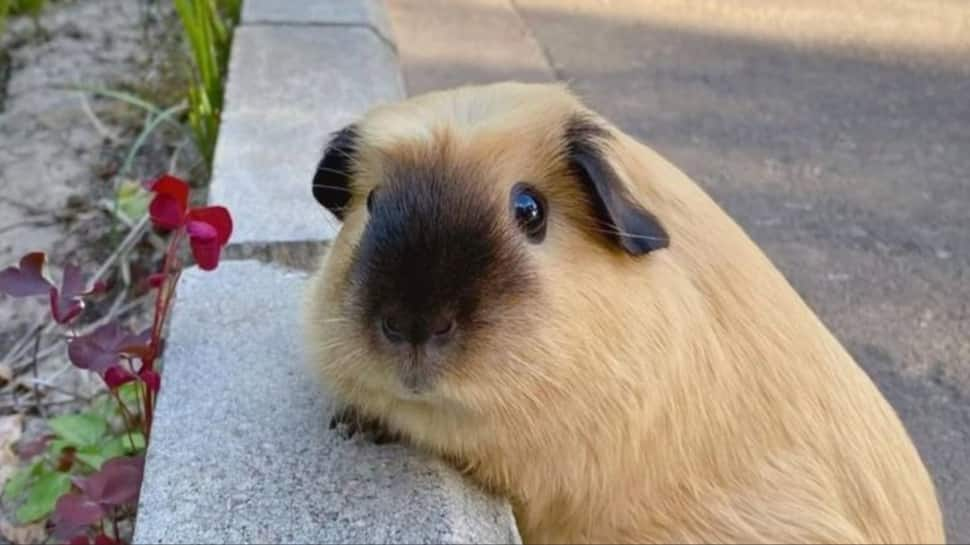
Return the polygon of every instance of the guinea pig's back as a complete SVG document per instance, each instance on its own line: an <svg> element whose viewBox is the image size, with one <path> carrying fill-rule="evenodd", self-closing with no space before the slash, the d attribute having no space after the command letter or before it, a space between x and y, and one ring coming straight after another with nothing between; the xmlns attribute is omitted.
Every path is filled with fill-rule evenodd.
<svg viewBox="0 0 970 545"><path fill-rule="evenodd" d="M860 531L858 537L862 542L935 543L944 542L942 516L932 480L899 417L869 377L752 240L708 195L679 169L647 147L625 136L621 144L628 147L623 168L653 178L635 189L645 200L667 200L660 209L675 236L671 246L683 274L690 276L713 316L695 330L698 338L684 341L696 345L696 350L724 355L723 369L713 373L685 371L682 381L692 381L692 392L718 392L718 410L726 411L724 433L716 436L709 445L712 449L724 448L725 440L757 457L756 451L763 453L763 464L737 470L751 473L743 478L757 488L750 497L738 496L745 510L760 505L764 512L787 508L798 509L800 493L810 491L821 512L832 512ZM810 513L792 513L792 520L812 525ZM711 411L711 399L683 400L704 405ZM697 425L687 410L682 426ZM709 390L698 383L710 379ZM841 540L852 540L844 532Z"/></svg>
<svg viewBox="0 0 970 545"><path fill-rule="evenodd" d="M933 482L914 444L897 414L869 377L818 319L813 315L831 360L831 388L819 397L820 403L828 402L829 407L823 406L810 427L821 440L816 449L838 491L838 496L853 522L859 526L865 542L902 543L945 543L942 515Z"/></svg>

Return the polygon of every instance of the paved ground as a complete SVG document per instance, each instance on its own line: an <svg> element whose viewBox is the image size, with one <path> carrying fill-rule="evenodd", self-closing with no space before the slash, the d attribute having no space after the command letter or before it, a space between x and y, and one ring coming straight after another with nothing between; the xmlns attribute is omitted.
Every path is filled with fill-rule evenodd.
<svg viewBox="0 0 970 545"><path fill-rule="evenodd" d="M660 0L623 2L604 0L393 0L388 2L410 92L494 79L568 80L596 109L673 160L704 186L752 235L877 382L904 419L937 481L944 506L950 542L970 541L970 239L970 3L958 1L874 0L811 0L783 3L766 0Z"/></svg>

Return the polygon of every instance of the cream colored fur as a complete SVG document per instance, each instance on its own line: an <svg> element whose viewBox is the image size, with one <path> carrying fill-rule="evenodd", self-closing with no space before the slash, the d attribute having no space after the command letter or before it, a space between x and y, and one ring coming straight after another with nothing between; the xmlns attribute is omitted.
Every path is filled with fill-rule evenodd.
<svg viewBox="0 0 970 545"><path fill-rule="evenodd" d="M505 83L429 94L371 111L359 125L364 138L344 225L311 285L308 297L306 341L315 367L341 400L380 420L418 447L446 457L487 489L510 497L526 542L718 542L919 543L944 541L941 515L931 479L899 419L862 370L745 233L694 182L658 154L601 120L614 136L610 160L637 199L662 222L672 238L668 248L634 259L611 246L590 219L577 184L562 167L562 128L567 119L586 108L562 86ZM528 249L542 292L504 309L491 332L425 396L410 395L397 383L392 362L369 348L349 310L347 273L367 217L363 196L378 183L387 161L429 159L443 152L470 174L456 183L488 184L496 199L506 199L513 183L528 179L549 197L551 218L546 242Z"/></svg>

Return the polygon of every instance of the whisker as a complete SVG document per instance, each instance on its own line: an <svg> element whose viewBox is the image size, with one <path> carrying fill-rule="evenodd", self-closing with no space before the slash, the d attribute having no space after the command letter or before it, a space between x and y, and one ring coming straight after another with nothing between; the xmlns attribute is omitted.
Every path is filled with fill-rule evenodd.
<svg viewBox="0 0 970 545"><path fill-rule="evenodd" d="M348 323L354 321L350 319L342 317L337 317L333 318L329 318L318 321L321 323L342 323L346 322Z"/></svg>
<svg viewBox="0 0 970 545"><path fill-rule="evenodd" d="M347 176L350 174L349 172L332 168L321 165L316 166L316 172L328 172L336 174L342 176Z"/></svg>
<svg viewBox="0 0 970 545"><path fill-rule="evenodd" d="M329 147L325 149L324 155L340 154L341 155L348 159L353 160L355 159L354 155L350 153L346 150L340 147Z"/></svg>
<svg viewBox="0 0 970 545"><path fill-rule="evenodd" d="M330 208L330 210L336 213L341 213L346 210L351 208L351 205L347 205L339 207L334 207Z"/></svg>
<svg viewBox="0 0 970 545"><path fill-rule="evenodd" d="M322 364L331 369L340 369L352 365L352 361L359 358L363 354L363 350L358 348L330 359Z"/></svg>
<svg viewBox="0 0 970 545"><path fill-rule="evenodd" d="M313 183L311 187L318 188L324 188L344 191L351 194L351 190L345 187L317 183Z"/></svg>

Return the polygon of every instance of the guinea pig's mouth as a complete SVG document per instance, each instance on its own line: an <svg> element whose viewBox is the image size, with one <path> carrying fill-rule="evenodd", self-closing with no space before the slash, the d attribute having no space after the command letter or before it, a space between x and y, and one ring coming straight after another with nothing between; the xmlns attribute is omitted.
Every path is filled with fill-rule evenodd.
<svg viewBox="0 0 970 545"><path fill-rule="evenodd" d="M395 373L400 386L400 392L403 398L412 399L420 399L426 397L433 389L440 375L440 356L433 354L421 347L415 347L411 346L399 351L394 357Z"/></svg>
<svg viewBox="0 0 970 545"><path fill-rule="evenodd" d="M392 390L407 398L426 397L434 389L449 361L460 353L463 334L456 315L450 312L438 312L431 319L427 318L429 313L410 313L385 309L364 318L363 322L370 333L371 344L386 370Z"/></svg>

